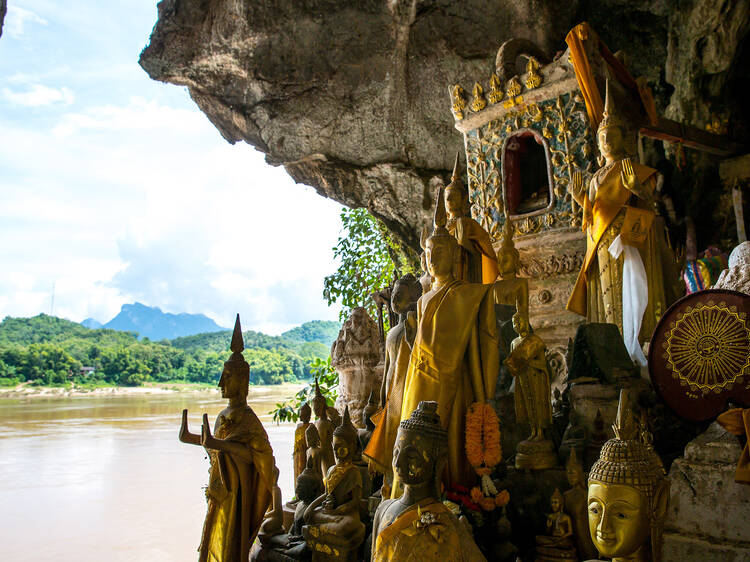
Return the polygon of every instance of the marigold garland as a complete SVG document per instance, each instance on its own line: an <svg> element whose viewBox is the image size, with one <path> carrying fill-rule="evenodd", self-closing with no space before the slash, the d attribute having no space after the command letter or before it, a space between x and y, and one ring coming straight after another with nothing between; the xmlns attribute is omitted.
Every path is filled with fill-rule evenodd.
<svg viewBox="0 0 750 562"><path fill-rule="evenodd" d="M495 411L489 403L474 402L470 407L466 415L466 450L467 458L477 474L481 476L490 474L494 468L502 459L502 453L500 441L500 435L499 420Z"/></svg>

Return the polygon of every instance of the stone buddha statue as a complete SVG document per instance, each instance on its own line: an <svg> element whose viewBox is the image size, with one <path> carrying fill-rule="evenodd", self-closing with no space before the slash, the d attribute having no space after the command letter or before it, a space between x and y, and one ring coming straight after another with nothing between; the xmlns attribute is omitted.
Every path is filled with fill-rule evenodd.
<svg viewBox="0 0 750 562"><path fill-rule="evenodd" d="M313 471L319 478L322 484L324 476L330 468L328 464L322 449L319 435L316 427L313 423L307 427L305 436L307 448L306 455L306 467Z"/></svg>
<svg viewBox="0 0 750 562"><path fill-rule="evenodd" d="M206 492L208 506L199 553L199 562L231 562L248 559L250 547L258 532L271 501L276 482L275 462L266 432L256 415L247 403L249 367L242 354L244 345L238 314L231 342L232 354L224 366L218 385L229 404L217 417L212 435L207 414L203 415L201 435L190 433L187 421L187 410L183 410L182 422L179 437L182 442L205 447L210 459L209 482Z"/></svg>
<svg viewBox="0 0 750 562"><path fill-rule="evenodd" d="M544 430L550 427L552 422L550 378L544 343L537 335L530 333L527 318L518 311L513 318L513 325L519 336L511 344L511 352L505 362L516 383L514 392L516 415L516 421L530 424L531 433L528 438L519 443L516 456L516 467L520 469L530 469L539 470L554 467L557 463L554 445L551 440L545 437Z"/></svg>
<svg viewBox="0 0 750 562"><path fill-rule="evenodd" d="M399 322L389 330L386 338L384 376L379 395L381 410L374 420L377 426L363 454L373 466L384 475L384 483L389 491L393 479L392 466L392 453L401 416L405 383L416 326L416 318L414 312L422 292L422 285L413 275L407 274L396 281L391 294L391 307L399 316Z"/></svg>
<svg viewBox="0 0 750 562"><path fill-rule="evenodd" d="M588 510L587 499L586 478L575 448L571 448L569 458L566 464L566 474L568 482L571 488L563 493L565 511L571 516L576 547L580 557L585 560L597 557L597 552L592 542L588 527Z"/></svg>
<svg viewBox="0 0 750 562"><path fill-rule="evenodd" d="M315 392L312 401L312 406L315 417L314 424L317 430L324 460L324 470L334 464L334 456L332 446L332 434L334 427L328 416L328 411L326 399L321 393L318 382L316 377L315 382Z"/></svg>
<svg viewBox="0 0 750 562"><path fill-rule="evenodd" d="M559 489L555 489L551 497L550 502L552 513L548 515L546 522L547 530L549 534L536 537L536 562L577 562L578 558L573 541L573 524L571 518L563 510L564 501Z"/></svg>
<svg viewBox="0 0 750 562"><path fill-rule="evenodd" d="M623 389L620 393L617 417L613 427L615 437L606 442L602 448L599 460L594 464L589 474L588 487L588 519L591 538L600 554L617 562L659 562L661 558L661 537L669 496L669 483L661 463L652 447L644 441L638 426L634 421L627 390Z"/></svg>
<svg viewBox="0 0 750 562"><path fill-rule="evenodd" d="M364 538L365 526L360 519L360 503L362 496L362 483L359 469L353 462L358 446L357 432L351 421L347 405L341 424L333 431L333 447L337 463L328 471L325 481L325 491L306 508L304 515L305 524L302 529L302 533L313 554L313 561L343 561L356 559L356 553Z"/></svg>
<svg viewBox="0 0 750 562"><path fill-rule="evenodd" d="M433 232L426 242L426 256L428 268L434 280L431 290L420 298L417 305L417 329L404 385L401 421L408 419L421 400L437 401L439 417L448 432L448 452L447 483L471 484L475 479L465 455L465 419L468 408L473 402L483 402L494 396L499 364L497 332L494 311L494 304L489 296L490 285L467 283L454 277L453 266L458 244L445 228L446 220L443 195L438 192ZM393 493L398 494L396 478Z"/></svg>
<svg viewBox="0 0 750 562"><path fill-rule="evenodd" d="M311 425L310 421L311 417L311 407L307 401L301 407L299 411L299 417L300 421L295 428L293 454L294 481L296 481L299 475L305 468L307 460L306 430Z"/></svg>
<svg viewBox="0 0 750 562"><path fill-rule="evenodd" d="M580 173L574 174L571 189L572 196L583 209L583 229L586 233L587 248L582 268L567 305L568 310L586 316L589 321L616 324L623 335L628 350L633 360L642 365L646 362L639 345L649 340L660 317L677 296L676 289L677 274L674 258L666 243L663 220L656 216L649 228L645 223L653 216L657 170L632 162L628 151L635 134L615 108L607 82L604 113L597 132L598 146L605 163L593 176L586 191ZM626 239L641 223L648 232L643 243ZM631 281L623 285L624 266ZM623 317L624 302L629 313Z"/></svg>
<svg viewBox="0 0 750 562"><path fill-rule="evenodd" d="M402 562L433 561L440 560L446 562L473 561L485 561L484 557L466 528L438 498L441 492L441 477L446 461L448 432L444 429L438 414L438 404L422 401L409 417L400 423L393 456L393 468L404 488L403 493L398 499L384 500L378 507L373 520L372 562L398 561Z"/></svg>
<svg viewBox="0 0 750 562"><path fill-rule="evenodd" d="M489 234L483 229L479 223L470 216L468 206L468 194L458 169L459 163L459 156L457 152L451 182L445 189L444 195L448 218L446 227L450 234L456 238L459 248L454 257L455 261L454 275L459 279L472 283L493 283L498 275L497 258Z"/></svg>

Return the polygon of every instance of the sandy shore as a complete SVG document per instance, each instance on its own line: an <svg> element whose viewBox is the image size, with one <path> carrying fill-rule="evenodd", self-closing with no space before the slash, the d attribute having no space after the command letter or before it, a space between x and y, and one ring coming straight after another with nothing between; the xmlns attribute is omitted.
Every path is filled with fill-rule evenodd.
<svg viewBox="0 0 750 562"><path fill-rule="evenodd" d="M184 383L147 383L142 386L134 387L122 386L94 388L84 388L73 386L69 388L58 387L33 386L28 383L22 383L14 387L0 387L0 398L37 397L88 396L170 394L181 392L208 393L219 395L219 387L198 384ZM276 394L283 390L291 397L306 385L302 383L285 383L281 385L267 385L250 386L248 398L261 396L272 393Z"/></svg>

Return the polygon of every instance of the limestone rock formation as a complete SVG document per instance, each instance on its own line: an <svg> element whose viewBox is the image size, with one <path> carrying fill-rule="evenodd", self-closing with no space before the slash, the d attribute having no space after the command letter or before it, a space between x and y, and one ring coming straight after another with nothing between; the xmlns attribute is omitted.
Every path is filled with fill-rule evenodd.
<svg viewBox="0 0 750 562"><path fill-rule="evenodd" d="M6 16L7 10L7 0L0 0L0 36L2 36L2 30L5 14Z"/></svg>
<svg viewBox="0 0 750 562"><path fill-rule="evenodd" d="M716 289L727 289L746 293L750 295L750 242L746 241L734 248L730 255L728 263L728 268L723 271L713 288Z"/></svg>
<svg viewBox="0 0 750 562"><path fill-rule="evenodd" d="M744 127L743 85L748 75L740 69L747 56L747 0L687 0L677 9L667 0L540 2L509 0L450 2L443 0L312 0L302 3L291 0L163 0L159 5L159 18L139 62L152 78L188 87L194 101L229 142L245 141L265 153L269 163L284 166L295 180L314 186L321 194L352 207L366 207L411 248L418 251L418 232L429 220L432 202L429 180L437 175L447 178L456 150L461 147L461 135L454 130L447 87L491 73L499 45L513 36L531 40L550 56L565 48L564 36L574 24L587 19L612 50L625 49L633 75L643 75L653 84L661 110L670 104L670 114L703 128L710 114L737 107L733 122Z"/></svg>

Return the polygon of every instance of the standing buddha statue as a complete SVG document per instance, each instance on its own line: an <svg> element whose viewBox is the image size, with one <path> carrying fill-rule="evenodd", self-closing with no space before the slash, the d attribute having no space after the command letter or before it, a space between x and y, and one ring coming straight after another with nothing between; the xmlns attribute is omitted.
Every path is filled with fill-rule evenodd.
<svg viewBox="0 0 750 562"><path fill-rule="evenodd" d="M272 499L277 474L272 450L265 430L256 415L247 403L249 367L242 354L244 346L238 314L231 342L232 355L225 363L218 385L221 389L222 397L228 399L229 404L217 417L212 435L207 414L203 414L203 423L200 435L191 433L188 428L187 410L183 410L179 439L184 443L203 446L208 453L210 461L209 482L206 492L208 507L199 552L199 562L231 562L248 559L251 545L257 534Z"/></svg>
<svg viewBox="0 0 750 562"><path fill-rule="evenodd" d="M448 215L446 227L450 234L456 238L459 248L455 256L455 265L454 274L456 278L472 283L493 283L498 275L497 258L490 236L477 221L470 216L468 209L468 193L458 170L459 160L459 154L457 153L451 180L444 192L445 204Z"/></svg>
<svg viewBox="0 0 750 562"><path fill-rule="evenodd" d="M674 258L666 243L663 221L657 216L649 228L648 223L654 215L657 170L632 162L627 150L632 132L614 106L607 82L604 113L597 132L598 146L605 163L593 176L586 191L579 171L573 175L571 195L583 208L583 229L586 234L587 248L581 271L567 305L568 310L586 316L589 321L616 324L622 333L631 358L642 366L646 364L640 345L649 340L661 315L677 296L674 287L677 277ZM639 223L647 233L643 242L631 241ZM631 281L623 284L624 277Z"/></svg>
<svg viewBox="0 0 750 562"><path fill-rule="evenodd" d="M606 442L602 448L599 460L594 464L589 474L588 487L588 520L591 537L599 553L615 562L661 562L661 537L669 496L669 483L660 460L634 421L627 390L623 389L620 393L617 417L613 427L615 437Z"/></svg>
<svg viewBox="0 0 750 562"><path fill-rule="evenodd" d="M493 284L493 296L496 304L513 306L522 315L528 319L529 297L528 278L518 278L517 274L520 268L520 255L514 244L513 238L514 234L514 227L506 210L501 246L497 254L499 277Z"/></svg>
<svg viewBox="0 0 750 562"><path fill-rule="evenodd" d="M324 460L323 468L326 469L334 464L334 456L332 446L332 434L334 427L333 423L329 419L326 399L321 392L319 386L317 378L314 385L315 391L312 401L312 406L315 416L315 420L314 424L317 430Z"/></svg>
<svg viewBox="0 0 750 562"><path fill-rule="evenodd" d="M307 458L306 430L311 425L310 421L311 417L311 407L307 401L301 407L299 411L299 417L300 421L295 428L293 454L294 482L296 482L299 474L305 469Z"/></svg>

